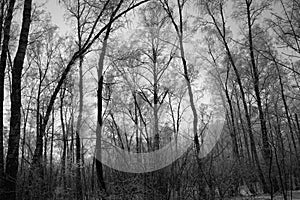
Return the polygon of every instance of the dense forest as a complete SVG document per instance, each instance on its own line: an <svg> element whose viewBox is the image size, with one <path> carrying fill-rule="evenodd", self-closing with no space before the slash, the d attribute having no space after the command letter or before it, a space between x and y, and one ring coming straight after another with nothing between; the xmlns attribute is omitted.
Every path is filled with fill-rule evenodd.
<svg viewBox="0 0 300 200"><path fill-rule="evenodd" d="M47 0L1 0L0 9L0 200L42 199L169 200L251 199L260 196L270 199L300 199L295 196L300 187L300 0ZM62 24L56 24L53 20L54 13L48 10L49 5L56 5L63 13Z"/></svg>

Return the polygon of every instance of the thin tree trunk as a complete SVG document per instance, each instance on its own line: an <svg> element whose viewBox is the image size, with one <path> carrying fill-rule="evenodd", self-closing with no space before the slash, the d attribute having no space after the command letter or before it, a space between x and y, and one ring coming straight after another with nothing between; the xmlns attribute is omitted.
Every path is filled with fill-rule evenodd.
<svg viewBox="0 0 300 200"><path fill-rule="evenodd" d="M83 75L82 68L83 60L83 56L81 56L79 62L79 109L77 122L76 129L76 173L76 185L77 195L77 199L82 199L83 197L81 183L81 159L81 144L80 133L82 120L83 104Z"/></svg>
<svg viewBox="0 0 300 200"><path fill-rule="evenodd" d="M297 130L298 134L297 134L299 146L300 148L300 126L297 113L294 114L297 127L298 132Z"/></svg>
<svg viewBox="0 0 300 200"><path fill-rule="evenodd" d="M287 183L285 172L285 161L283 141L281 134L281 130L280 126L281 126L278 114L278 106L276 101L275 105L275 109L276 113L275 112L277 126L275 126L276 136L276 146L274 143L274 152L279 175L280 180L280 184L284 200L286 200L287 196L287 187L286 183ZM277 152L278 152L277 147L279 147L279 153L281 153L281 158L279 161L279 156Z"/></svg>
<svg viewBox="0 0 300 200"><path fill-rule="evenodd" d="M31 95L27 106L27 107L26 111L23 111L24 118L23 131L23 136L21 150L21 162L20 173L24 175L23 176L23 183L26 183L26 179L27 175L26 171L23 173L25 157L25 152L26 136L26 131L28 119L30 104L32 97ZM21 196L22 195L24 191L25 185L23 184L21 192ZM32 90L32 92L34 88L33 86Z"/></svg>
<svg viewBox="0 0 300 200"><path fill-rule="evenodd" d="M23 18L21 31L18 48L14 61L13 65L12 74L12 81L11 104L11 115L9 136L8 145L7 157L6 162L6 199L15 200L16 198L16 187L18 170L19 160L18 162L19 150L20 131L21 121L21 82L23 65L26 51L27 47L31 17L31 12L32 0L25 0L24 3Z"/></svg>
<svg viewBox="0 0 300 200"><path fill-rule="evenodd" d="M42 124L41 120L42 118L40 112L40 99L42 82L41 79L41 74L40 75L40 82L39 82L37 98L36 105L36 146L35 150L39 150L34 152L38 157L40 161L42 159L43 149L43 135L41 132L41 124ZM41 162L38 162L39 165L31 169L35 169L33 170L37 169L38 171L38 176L41 177L42 173L41 174L42 169ZM40 72L41 73L41 70ZM38 168L35 168L36 167Z"/></svg>
<svg viewBox="0 0 300 200"><path fill-rule="evenodd" d="M260 121L262 137L263 147L263 156L267 165L270 161L271 157L271 148L269 142L266 124L266 120L265 119L261 100L259 84L259 76L258 69L256 65L254 53L253 38L252 33L251 10L250 8L252 1L250 1L246 0L247 16L248 30L248 34L249 48L250 54L251 64L253 75L253 81L255 94L258 108Z"/></svg>
<svg viewBox="0 0 300 200"><path fill-rule="evenodd" d="M61 93L60 104L60 116L62 131L63 135L62 136L63 144L62 159L61 157L62 166L61 170L62 172L61 177L61 181L60 183L63 187L65 191L66 189L66 163L67 145L67 136L65 128L64 117L63 112L63 108L64 102L63 104L65 93L65 88L64 88Z"/></svg>
<svg viewBox="0 0 300 200"><path fill-rule="evenodd" d="M6 3L7 2L3 0L1 3L0 12L0 43L2 43L2 34L3 28L4 14L5 11L4 10Z"/></svg>
<svg viewBox="0 0 300 200"><path fill-rule="evenodd" d="M188 72L188 68L186 59L185 54L183 42L183 25L184 27L183 21L183 17L182 12L184 4L179 2L181 0L177 0L178 11L179 17L179 26L175 21L172 12L167 2L166 2L165 6L168 8L165 8L166 11L173 24L176 31L179 42L179 45L180 55L183 67L184 73L184 77L187 85L189 98L191 108L193 115L193 124L194 142L196 149L197 156L200 152L200 145L197 131L198 127L198 119L196 107L194 101L193 93L191 83L190 76Z"/></svg>
<svg viewBox="0 0 300 200"><path fill-rule="evenodd" d="M238 112L240 121L240 124L242 129L244 140L245 145L248 158L250 160L250 164L252 161L252 157L250 152L249 147L248 137L244 127L244 121L243 119L241 110L240 105L238 94L236 92L236 95L234 96L236 96Z"/></svg>
<svg viewBox="0 0 300 200"><path fill-rule="evenodd" d="M82 168L83 166L82 171L82 177L83 183L82 188L82 192L87 200L88 198L88 189L89 187L91 190L92 192L93 188L90 188L90 187L90 185L86 185L90 183L87 183L86 172L85 162L83 161L85 161L84 158L84 151L83 140L81 140L81 156Z"/></svg>
<svg viewBox="0 0 300 200"><path fill-rule="evenodd" d="M135 119L134 121L135 125L136 145L136 153L140 153L140 146L139 142L140 144L139 139L140 141L139 134L139 125L138 110L138 104L136 96L136 91L134 91L132 95L133 95L135 108Z"/></svg>
<svg viewBox="0 0 300 200"><path fill-rule="evenodd" d="M74 165L74 160L75 162L74 155L75 157L74 148L74 139L77 139L75 138L74 137L74 109L75 108L71 107L69 123L67 127L68 127L66 133L67 131L67 136L70 135L71 136L70 141L70 146L68 150L67 165L68 166L67 169L68 187L71 188L72 186L72 172L72 165ZM71 95L71 102L73 102L73 96L71 92L70 91ZM68 141L68 137L67 137L67 141ZM76 183L75 181L75 185L76 187ZM76 141L75 142L76 144ZM75 179L76 181L76 178Z"/></svg>
<svg viewBox="0 0 300 200"><path fill-rule="evenodd" d="M277 140L279 148L281 154L281 158L280 163L282 163L283 171L284 172L288 171L287 170L286 165L286 159L285 159L287 155L286 156L286 151L284 143L284 139L282 135L281 122L282 124L280 117L279 119L280 114L278 112L279 109L276 102L275 112L276 116L277 130ZM286 190L288 187L288 178L285 172L284 174L285 186Z"/></svg>
<svg viewBox="0 0 300 200"><path fill-rule="evenodd" d="M51 137L50 152L50 159L49 163L50 169L49 175L50 173L50 193L52 194L53 179L52 174L53 176L53 153L54 141L55 125L55 116L54 118L55 113L53 109L52 114L52 132Z"/></svg>

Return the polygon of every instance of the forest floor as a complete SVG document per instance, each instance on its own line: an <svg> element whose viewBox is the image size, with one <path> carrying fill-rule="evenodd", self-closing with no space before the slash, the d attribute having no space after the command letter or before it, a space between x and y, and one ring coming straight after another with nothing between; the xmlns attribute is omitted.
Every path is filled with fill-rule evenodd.
<svg viewBox="0 0 300 200"><path fill-rule="evenodd" d="M269 195L259 195L259 196L243 197L238 197L232 198L229 200L271 200L271 196ZM289 190L288 195L288 200L300 200L300 190L296 191L293 191L292 194L292 199L291 197L291 193ZM283 196L281 195L275 195L273 198L273 200L284 200Z"/></svg>

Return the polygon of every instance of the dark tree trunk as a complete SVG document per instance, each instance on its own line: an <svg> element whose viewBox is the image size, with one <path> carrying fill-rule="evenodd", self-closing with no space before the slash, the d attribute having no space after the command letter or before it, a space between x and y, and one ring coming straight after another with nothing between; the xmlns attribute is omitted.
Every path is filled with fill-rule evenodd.
<svg viewBox="0 0 300 200"><path fill-rule="evenodd" d="M25 0L24 2L23 19L21 31L18 48L14 61L12 71L12 81L11 104L11 111L10 128L8 144L8 149L6 163L6 199L10 199L12 200L16 199L16 187L18 170L19 144L20 136L21 114L21 82L23 65L26 51L27 47L29 31L31 20L31 12L32 0Z"/></svg>
<svg viewBox="0 0 300 200"><path fill-rule="evenodd" d="M7 2L3 0L1 3L0 8L0 44L2 41L2 34L3 28L4 14L5 11L4 10L6 3Z"/></svg>
<svg viewBox="0 0 300 200"><path fill-rule="evenodd" d="M250 6L252 1L246 1L247 14L248 32L249 48L250 54L251 64L253 75L253 82L256 99L258 108L260 121L263 147L263 156L267 165L269 164L271 157L271 148L269 142L268 134L266 125L266 121L265 119L261 100L259 84L259 76L258 69L256 65L255 59L253 42L252 29L251 14L251 10Z"/></svg>
<svg viewBox="0 0 300 200"><path fill-rule="evenodd" d="M227 101L229 108L230 113L230 117L232 129L232 131L230 131L230 135L232 139L232 143L233 153L235 159L238 163L240 160L239 150L238 146L237 137L237 133L236 129L235 120L234 111L232 103L232 99L231 99L228 87L228 82L230 69L229 67L231 66L227 66L226 80L225 83L225 93ZM215 58L214 61L216 64Z"/></svg>
<svg viewBox="0 0 300 200"><path fill-rule="evenodd" d="M101 76L100 78L99 76L98 86L97 99L98 97L97 103L98 101L98 122L97 127L99 127L96 134L97 134L97 138L100 138L100 143L101 141L101 129L103 124L102 117L102 99L103 81L103 76ZM100 184L101 189L105 194L106 192L106 186L104 181L103 172L103 168L102 164L99 159L96 159L96 170L98 179ZM100 148L95 150L97 151L101 151L101 144L100 147L96 146L96 148ZM101 154L101 152L98 153Z"/></svg>
<svg viewBox="0 0 300 200"><path fill-rule="evenodd" d="M239 98L237 92L238 91L234 91L236 92L235 96L236 94L236 99L237 103L235 104L237 104L239 119L240 119L240 123L243 134L244 141L245 145L248 158L250 160L250 164L252 161L252 157L250 152L248 138L246 130L245 132L244 121L242 115L241 109L240 106ZM247 160L246 158L245 160Z"/></svg>
<svg viewBox="0 0 300 200"><path fill-rule="evenodd" d="M65 88L64 88L61 93L60 106L60 116L62 131L63 135L62 136L63 143L62 158L61 163L62 161L62 165L61 172L62 170L61 179L61 184L65 190L66 188L66 163L67 145L67 136L65 128L64 117L63 112L63 104L65 93Z"/></svg>
<svg viewBox="0 0 300 200"><path fill-rule="evenodd" d="M3 35L3 40L1 52L0 65L0 196L2 196L1 193L3 187L4 173L4 160L3 139L4 135L3 128L3 113L4 91L4 86L5 72L7 57L8 48L10 37L10 33L11 23L13 16L13 12L15 1L16 0L10 0L7 9L6 18L5 16ZM0 43L1 45L2 39L2 27L4 15L4 1L2 1L1 6L1 20L0 24L1 28L0 34L1 36Z"/></svg>
<svg viewBox="0 0 300 200"><path fill-rule="evenodd" d="M49 163L50 169L49 176L50 174L50 184L49 188L51 192L52 191L53 181L53 176L52 178L53 172L53 152L54 142L54 138L55 128L54 130L55 125L55 121L54 117L55 118L54 116L55 114L53 109L52 114L52 132L51 137L50 152L50 159Z"/></svg>
<svg viewBox="0 0 300 200"><path fill-rule="evenodd" d="M96 144L96 151L99 151L99 155L101 156L101 146L102 128L103 124L102 113L102 102L103 82L103 69L105 53L110 30L108 29L103 43L102 50L99 61L98 77L98 81L97 100L97 133L96 131L97 143L99 139L99 145ZM105 194L106 192L106 187L103 175L103 167L101 162L98 157L96 160L96 168L97 176L100 184L100 188ZM97 152L95 153L98 154Z"/></svg>
<svg viewBox="0 0 300 200"><path fill-rule="evenodd" d="M97 123L96 138L97 136L96 146L98 153L97 152L95 153L101 156L101 144L102 130L103 124L102 113L102 109L103 83L104 79L103 74L104 62L107 46L107 44L111 29L111 23L109 23L104 39L98 65L98 78L97 99ZM96 170L101 189L106 196L107 192L103 174L103 167L101 161L98 159L96 159Z"/></svg>

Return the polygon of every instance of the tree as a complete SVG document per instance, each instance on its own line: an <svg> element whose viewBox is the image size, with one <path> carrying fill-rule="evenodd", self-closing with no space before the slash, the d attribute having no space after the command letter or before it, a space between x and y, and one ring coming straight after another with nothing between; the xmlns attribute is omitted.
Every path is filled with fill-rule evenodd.
<svg viewBox="0 0 300 200"><path fill-rule="evenodd" d="M16 199L16 184L18 171L18 167L19 159L18 161L19 151L20 130L21 124L21 84L22 72L24 61L28 40L29 32L31 17L31 12L32 0L24 0L23 18L21 31L18 48L13 64L12 75L12 82L11 105L11 116L9 137L6 164L6 185L5 190L7 199Z"/></svg>
<svg viewBox="0 0 300 200"><path fill-rule="evenodd" d="M263 144L263 156L267 163L270 163L271 152L271 148L269 142L268 134L266 124L266 122L262 105L261 97L260 92L260 79L257 65L254 53L253 35L252 34L254 21L257 20L258 15L254 13L252 6L254 3L251 1L246 0L245 2L246 6L248 35L249 49L251 64L253 76L253 82L256 99L258 108L261 127L261 131ZM263 12L262 11L268 6L268 3L264 2L262 2L258 7L253 9Z"/></svg>
<svg viewBox="0 0 300 200"><path fill-rule="evenodd" d="M8 48L10 37L11 22L13 17L13 11L15 3L15 0L12 0L8 3L2 0L1 7L0 27L1 25L0 32L0 45L2 41L2 44L0 62L0 186L2 189L2 185L4 180L4 161L3 140L3 111L4 93L4 89L5 71L7 59ZM7 9L6 16L4 21L3 38L3 43L2 40L2 24L4 16L4 9L6 3L7 5ZM0 193L1 195L1 191L0 189Z"/></svg>
<svg viewBox="0 0 300 200"><path fill-rule="evenodd" d="M185 0L177 0L177 6L179 18L178 22L175 21L175 17L173 13L173 9L171 8L170 3L168 0L164 0L166 1L161 1L163 7L170 19L173 25L176 32L179 43L179 48L180 56L182 63L184 74L183 74L186 81L187 86L188 90L190 105L192 110L193 116L193 125L194 141L196 149L197 155L200 151L200 146L198 132L198 119L197 112L194 100L192 88L191 83L191 75L189 72L189 68L187 62L186 55L185 57L184 40L184 27L183 10L184 6L187 1Z"/></svg>
<svg viewBox="0 0 300 200"><path fill-rule="evenodd" d="M143 63L140 67L141 67L148 71L141 70L140 75L146 81L150 84L150 87L144 86L141 87L140 92L141 98L145 100L147 104L151 107L154 119L153 128L152 132L154 137L153 150L158 150L160 145L159 124L159 113L163 105L162 105L165 99L168 92L167 86L162 85L161 83L166 72L173 58L173 49L171 49L169 55L164 55L167 50L167 43L162 41L167 41L170 35L165 31L168 26L168 19L159 3L151 2L142 10L142 18L145 29L140 35L144 35L145 39L142 43L139 51L142 53L140 62ZM152 93L150 99L145 92L142 90L146 89ZM149 78L146 77L149 71ZM151 81L150 76L152 79Z"/></svg>

